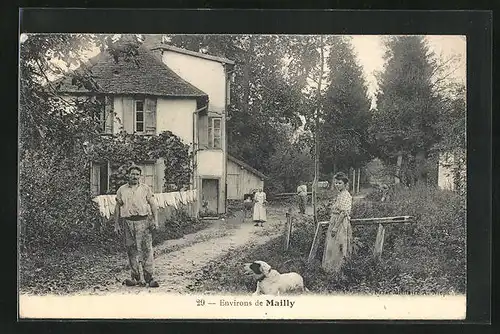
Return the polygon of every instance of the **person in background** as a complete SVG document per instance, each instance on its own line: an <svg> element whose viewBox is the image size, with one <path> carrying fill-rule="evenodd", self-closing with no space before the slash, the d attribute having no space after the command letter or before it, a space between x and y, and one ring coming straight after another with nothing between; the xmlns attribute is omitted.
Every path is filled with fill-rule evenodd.
<svg viewBox="0 0 500 334"><path fill-rule="evenodd" d="M254 194L246 194L244 195L243 210L243 222L246 220L247 216L247 212L251 212L252 209L254 204L253 202L253 198Z"/></svg>
<svg viewBox="0 0 500 334"><path fill-rule="evenodd" d="M159 285L153 278L153 272L154 268L153 257L152 232L158 228L157 208L153 198L153 193L151 188L147 185L139 181L142 171L140 167L133 165L128 168L128 183L123 185L117 190L116 199L117 204L115 208L115 232L121 235L120 217L123 221L123 226L125 243L131 271L131 279L127 279L122 283L128 286L135 286L137 285L153 287L158 287Z"/></svg>
<svg viewBox="0 0 500 334"><path fill-rule="evenodd" d="M348 190L349 179L345 173L339 172L334 177L334 186L339 192L331 208L331 216L325 243L325 247L322 262L322 268L328 272L338 272L345 260L350 255L352 248L352 228L350 222L350 217L352 206L352 197Z"/></svg>
<svg viewBox="0 0 500 334"><path fill-rule="evenodd" d="M299 211L301 214L305 214L306 207L307 203L307 185L301 180L298 187L297 188L297 193L298 199Z"/></svg>
<svg viewBox="0 0 500 334"><path fill-rule="evenodd" d="M259 188L255 194L254 196L254 200L253 221L255 221L256 222L254 226L259 226L259 223L262 228L264 222L267 221L265 204L267 203L266 197L266 193L261 189Z"/></svg>

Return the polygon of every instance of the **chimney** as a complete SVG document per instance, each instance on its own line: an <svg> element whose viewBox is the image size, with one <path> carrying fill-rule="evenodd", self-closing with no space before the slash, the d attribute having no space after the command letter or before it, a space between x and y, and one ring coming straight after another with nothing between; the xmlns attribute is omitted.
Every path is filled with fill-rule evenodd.
<svg viewBox="0 0 500 334"><path fill-rule="evenodd" d="M161 44L162 42L162 35L160 34L157 34L153 35L145 35L145 39L143 43L143 46L149 50ZM157 50L152 50L153 55L160 60L162 60L162 50L156 49Z"/></svg>

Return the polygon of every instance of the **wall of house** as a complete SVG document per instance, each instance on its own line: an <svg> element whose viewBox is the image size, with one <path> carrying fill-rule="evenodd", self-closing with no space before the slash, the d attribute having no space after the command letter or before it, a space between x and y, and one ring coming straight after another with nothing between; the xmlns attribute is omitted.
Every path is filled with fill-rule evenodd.
<svg viewBox="0 0 500 334"><path fill-rule="evenodd" d="M191 145L193 141L193 114L196 109L196 101L193 99L177 99L157 98L156 128L156 134L169 130L183 140L187 144ZM115 96L114 101L114 111L116 112L117 120L115 120L114 133L118 133L122 128L129 133L133 133L134 129L134 98L130 96Z"/></svg>
<svg viewBox="0 0 500 334"><path fill-rule="evenodd" d="M244 195L252 192L253 190L264 187L264 181L258 176L244 168L242 170L241 166L230 160L227 160L227 200L243 200Z"/></svg>
<svg viewBox="0 0 500 334"><path fill-rule="evenodd" d="M208 94L210 101L210 105L209 110L221 113L225 112L226 106L226 77L225 70L222 63L176 52L165 50L162 57L163 62L176 73L191 84Z"/></svg>
<svg viewBox="0 0 500 334"><path fill-rule="evenodd" d="M168 130L170 131L182 139L184 143L190 145L193 143L194 125L193 115L196 109L196 101L193 99L169 99L159 98L157 101L157 134Z"/></svg>
<svg viewBox="0 0 500 334"><path fill-rule="evenodd" d="M133 101L132 97L120 96L115 96L113 105L114 107L114 111L116 115L114 120L113 129L113 134L118 134L120 131L125 130L124 123L124 110L129 109L133 112ZM132 130L129 126L128 130L133 132L133 127Z"/></svg>

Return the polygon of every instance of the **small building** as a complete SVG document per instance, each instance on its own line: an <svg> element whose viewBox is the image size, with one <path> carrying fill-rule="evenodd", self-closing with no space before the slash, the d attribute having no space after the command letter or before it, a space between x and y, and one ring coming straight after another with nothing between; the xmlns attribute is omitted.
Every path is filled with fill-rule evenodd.
<svg viewBox="0 0 500 334"><path fill-rule="evenodd" d="M227 157L227 200L243 200L244 194L252 193L255 189L263 189L264 185L264 181L267 177L262 173L257 170L246 163L228 154Z"/></svg>
<svg viewBox="0 0 500 334"><path fill-rule="evenodd" d="M454 171L455 165L455 160L453 154L446 152L441 154L440 153L438 164L438 188L445 190L450 190L455 191L455 175Z"/></svg>

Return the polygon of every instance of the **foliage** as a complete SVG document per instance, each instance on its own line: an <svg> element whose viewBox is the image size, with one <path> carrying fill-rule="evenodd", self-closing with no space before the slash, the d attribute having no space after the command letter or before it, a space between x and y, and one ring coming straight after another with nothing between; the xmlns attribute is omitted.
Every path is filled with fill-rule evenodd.
<svg viewBox="0 0 500 334"><path fill-rule="evenodd" d="M80 159L62 159L58 156L53 156L44 151L34 152L30 151L25 153L23 158L20 162L19 189L19 223L21 227L21 240L23 247L42 246L72 247L73 243L95 241L99 236L93 229L99 222L98 211L91 200L87 165Z"/></svg>
<svg viewBox="0 0 500 334"><path fill-rule="evenodd" d="M464 85L458 84L451 87L448 91L447 95L442 94L440 109L439 123L438 121L435 126L436 130L441 136L441 141L434 146L435 151L444 153L453 159L453 169L455 184L455 188L462 194L466 193L466 126L466 90Z"/></svg>
<svg viewBox="0 0 500 334"><path fill-rule="evenodd" d="M166 240L176 239L181 238L185 235L189 234L194 233L209 226L209 221L197 219L190 216L187 211L181 208L182 209L175 209L172 215L166 218L162 228L157 231L153 236L153 245L155 246Z"/></svg>
<svg viewBox="0 0 500 334"><path fill-rule="evenodd" d="M435 131L434 126L438 120L438 111L439 97L434 89L433 78L437 66L433 59L428 45L422 36L396 36L388 39L385 57L386 62L385 69L378 79L380 90L377 95L377 109L373 114L373 122L370 129L371 137L378 150L378 156L382 159L395 165L396 159L399 155L406 161L410 161L419 153L423 153L425 159L432 146L440 140L439 134ZM422 171L418 179L425 178L426 171Z"/></svg>
<svg viewBox="0 0 500 334"><path fill-rule="evenodd" d="M353 48L347 37L335 36L330 39L330 52L327 61L329 69L329 84L326 90L323 105L322 122L320 132L321 142L320 156L322 169L331 173L334 169L341 170L346 170L351 167L358 167L371 158L370 147L367 132L371 121L370 104L367 93L367 89L361 66L357 63Z"/></svg>
<svg viewBox="0 0 500 334"><path fill-rule="evenodd" d="M358 202L354 205L352 217L370 217L407 214L416 216L419 222L414 226L388 226L386 232L386 241L381 261L375 259L372 254L376 233L376 227L354 226L353 231L356 251L351 259L345 265L340 275L328 275L320 267L321 249L312 264L306 263L315 229L310 217L298 221L294 224L291 241L291 248L286 252L282 250L283 241L281 237L259 247L229 254L217 262L208 264L198 279L198 290L232 290L239 291L246 286L249 293L255 288L255 281L245 278L239 270L231 270L227 268L238 268L242 263L262 259L281 272L295 271L303 276L307 287L314 293L333 292L380 294L428 294L465 293L465 216L465 199L457 194L422 185L409 189L400 189L391 204ZM324 245L323 236L320 241L320 245Z"/></svg>
<svg viewBox="0 0 500 334"><path fill-rule="evenodd" d="M156 136L144 136L132 134L128 134L124 132L115 137L102 137L97 140L92 147L88 158L95 162L106 161L110 163L112 173L110 176L110 193L115 193L119 187L127 182L127 168L131 163L154 162L158 159L164 159L165 170L164 189L167 189L171 185L175 185L175 190L179 190L189 185L192 173L191 158L191 154L189 151L189 145L183 143L181 139L169 131L165 131Z"/></svg>
<svg viewBox="0 0 500 334"><path fill-rule="evenodd" d="M297 141L291 144L290 136L287 136L282 140L283 144L278 146L275 153L268 159L269 171L267 175L270 179L266 183L266 190L272 193L291 192L295 192L300 181L306 182L313 179L314 167L313 160L307 149Z"/></svg>

